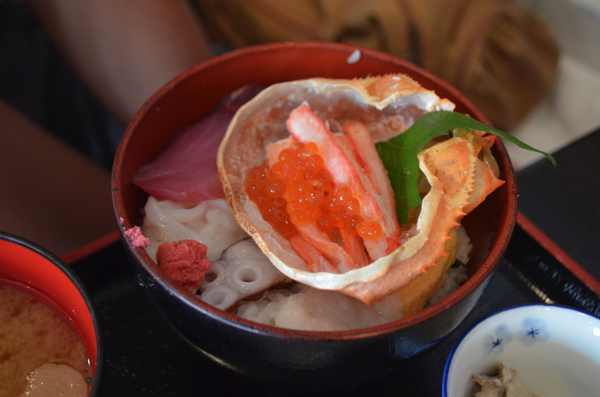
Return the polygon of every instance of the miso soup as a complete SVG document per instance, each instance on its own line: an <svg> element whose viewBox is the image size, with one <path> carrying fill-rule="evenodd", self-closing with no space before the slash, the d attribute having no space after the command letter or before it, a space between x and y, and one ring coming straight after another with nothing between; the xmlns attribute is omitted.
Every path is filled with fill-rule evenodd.
<svg viewBox="0 0 600 397"><path fill-rule="evenodd" d="M28 377L32 379L46 376L53 380L64 377L76 380L76 389L88 396L92 373L88 356L82 340L66 316L44 296L21 285L0 279L0 397L11 397L22 396L32 386L28 386ZM60 369L58 378L54 372L47 373L47 368ZM43 364L55 364L39 370Z"/></svg>

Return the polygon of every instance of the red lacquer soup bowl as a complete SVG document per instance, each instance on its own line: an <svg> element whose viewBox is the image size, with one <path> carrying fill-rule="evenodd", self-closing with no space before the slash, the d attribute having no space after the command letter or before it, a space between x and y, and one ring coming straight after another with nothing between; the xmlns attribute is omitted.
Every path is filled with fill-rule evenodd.
<svg viewBox="0 0 600 397"><path fill-rule="evenodd" d="M158 275L157 266L142 248L135 248L127 238L123 239L140 282L152 300L181 336L206 356L235 371L263 381L305 389L324 390L367 383L407 365L407 360L433 346L457 327L477 303L508 245L515 222L517 210L517 196L514 172L505 148L499 140L493 149L504 184L463 220L474 247L467 268L469 279L450 296L418 313L395 322L370 328L339 332L315 332L290 330L259 324L241 319L230 313L212 307ZM346 78L373 76L391 73L406 74L442 98L447 98L456 105L456 111L467 114L485 123L489 123L479 110L451 85L410 63L382 53L360 48L359 62L348 62L349 57L358 48L334 43L297 42L271 44L243 49L214 58L183 73L156 92L139 111L127 129L118 149L113 168L112 193L116 218L125 229L142 224L141 211L148 196L131 182L139 169L160 153L173 135L208 114L225 95L247 84L269 85L274 83L315 77Z"/></svg>
<svg viewBox="0 0 600 397"><path fill-rule="evenodd" d="M99 395L100 381L103 363L103 343L98 316L91 297L82 282L72 269L59 258L45 249L25 239L6 233L0 232L0 285L7 285L32 296L37 300L47 305L74 330L84 345L91 374L89 391L91 396Z"/></svg>

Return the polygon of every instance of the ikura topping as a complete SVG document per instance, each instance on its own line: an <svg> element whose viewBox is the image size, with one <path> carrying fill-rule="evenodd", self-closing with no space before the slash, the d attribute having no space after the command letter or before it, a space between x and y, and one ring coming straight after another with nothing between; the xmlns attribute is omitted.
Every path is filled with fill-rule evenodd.
<svg viewBox="0 0 600 397"><path fill-rule="evenodd" d="M364 220L360 215L360 203L347 185L341 184L335 187L331 176L325 167L325 162L316 144L310 141L309 143L298 143L281 151L276 162L270 167L263 165L250 170L246 183L246 191L251 200L257 204L264 219L286 238L290 238L298 232L295 226L310 224L316 225L321 231L328 233L337 228L356 233L363 239L379 239L383 233L381 225L376 221Z"/></svg>
<svg viewBox="0 0 600 397"><path fill-rule="evenodd" d="M285 185L283 181L274 177L268 166L264 165L251 169L246 181L246 191L251 200L256 203L264 219L268 222L281 234L288 239L298 233L291 221L289 215L286 211L287 202L282 196L286 189Z"/></svg>

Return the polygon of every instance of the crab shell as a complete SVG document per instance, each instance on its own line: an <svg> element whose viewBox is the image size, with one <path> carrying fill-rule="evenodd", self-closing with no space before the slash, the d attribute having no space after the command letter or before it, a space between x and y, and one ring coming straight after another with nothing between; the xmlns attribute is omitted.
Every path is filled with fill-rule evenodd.
<svg viewBox="0 0 600 397"><path fill-rule="evenodd" d="M313 79L282 83L270 86L237 111L220 146L217 159L218 170L229 205L238 222L279 270L292 279L319 289L334 290L361 300L367 304L378 301L401 288L433 266L442 257L447 255L445 248L450 232L464 216L503 182L497 180L490 169L478 159L479 150L490 146L494 141L482 139L481 134L469 135L451 139L435 145L419 153L419 163L431 186L431 190L424 198L418 221L398 249L366 266L343 273L312 272L292 248L288 240L275 231L271 225L263 219L256 204L250 200L245 191L245 181L250 169L266 163L266 146L289 136L285 123L292 110L306 102L332 132L342 132L342 124L352 121L360 121L368 127L375 142L386 140L404 131L425 113L437 110L454 110L452 103L423 88L409 77L402 75L388 75L355 80Z"/></svg>

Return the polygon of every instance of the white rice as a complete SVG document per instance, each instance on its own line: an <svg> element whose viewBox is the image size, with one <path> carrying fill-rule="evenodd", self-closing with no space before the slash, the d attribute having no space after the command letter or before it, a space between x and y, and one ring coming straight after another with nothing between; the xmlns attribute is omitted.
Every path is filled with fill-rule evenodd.
<svg viewBox="0 0 600 397"><path fill-rule="evenodd" d="M402 318L402 304L398 294L392 294L380 302L375 302L369 307L359 300L331 291L318 290L301 284L296 284L291 290L272 290L266 293L264 297L257 301L242 304L237 311L237 315L246 319L264 324L285 328L300 330L314 330L325 331L357 329L387 323Z"/></svg>
<svg viewBox="0 0 600 397"><path fill-rule="evenodd" d="M470 243L470 239L467 234L466 229L462 225L458 225L455 229L458 235L457 240L457 250L456 259L462 263L467 264L469 260L470 254L473 247Z"/></svg>
<svg viewBox="0 0 600 397"><path fill-rule="evenodd" d="M428 303L428 305L432 305L440 301L448 296L459 288L468 278L465 266L461 266L456 268L451 268L447 271L445 281L444 283Z"/></svg>

